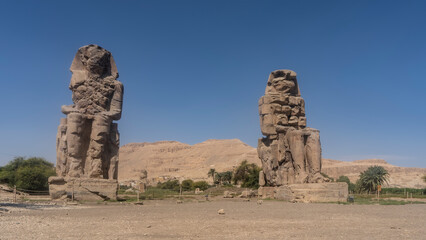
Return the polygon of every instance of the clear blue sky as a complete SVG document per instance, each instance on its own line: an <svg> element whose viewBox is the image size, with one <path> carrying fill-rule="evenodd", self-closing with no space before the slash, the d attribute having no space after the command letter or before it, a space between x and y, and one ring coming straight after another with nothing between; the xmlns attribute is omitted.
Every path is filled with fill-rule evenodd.
<svg viewBox="0 0 426 240"><path fill-rule="evenodd" d="M226 139L237 138L254 147L261 136L257 105L258 98L263 95L269 73L277 69L291 69L297 72L302 95L305 100L308 126L321 130L323 157L344 160L371 158L383 158L393 164L404 166L426 167L426 13L426 1L147 1L56 1L1 1L0 6L0 63L1 83L0 106L0 165L4 165L15 156L41 156L55 163L55 138L63 104L71 104L71 93L68 87L71 75L69 68L77 48L87 44L97 44L112 52L125 88L123 117L119 122L122 143L173 140L193 144L210 139Z"/></svg>

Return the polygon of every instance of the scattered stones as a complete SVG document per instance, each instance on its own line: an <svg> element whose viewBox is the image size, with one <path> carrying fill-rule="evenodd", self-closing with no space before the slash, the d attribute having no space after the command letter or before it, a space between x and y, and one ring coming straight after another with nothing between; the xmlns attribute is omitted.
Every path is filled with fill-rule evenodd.
<svg viewBox="0 0 426 240"><path fill-rule="evenodd" d="M0 213L7 212L9 212L9 210L5 208L0 208Z"/></svg>
<svg viewBox="0 0 426 240"><path fill-rule="evenodd" d="M223 199L224 198L235 198L233 197L237 194L234 192L228 191L224 191Z"/></svg>
<svg viewBox="0 0 426 240"><path fill-rule="evenodd" d="M255 197L256 195L256 193L252 190L244 190L240 196L239 194L239 198L248 198Z"/></svg>
<svg viewBox="0 0 426 240"><path fill-rule="evenodd" d="M257 200L257 204L260 205L264 204L263 203L263 200Z"/></svg>
<svg viewBox="0 0 426 240"><path fill-rule="evenodd" d="M219 215L224 215L225 214L225 210L223 209L219 209L218 212Z"/></svg>

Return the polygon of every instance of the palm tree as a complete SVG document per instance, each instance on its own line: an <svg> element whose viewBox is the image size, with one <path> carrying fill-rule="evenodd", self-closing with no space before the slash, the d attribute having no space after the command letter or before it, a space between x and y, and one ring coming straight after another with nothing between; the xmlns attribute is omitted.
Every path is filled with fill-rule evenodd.
<svg viewBox="0 0 426 240"><path fill-rule="evenodd" d="M372 166L360 174L360 178L359 181L361 185L361 189L366 191L368 192L372 192L376 190L378 185L382 185L384 182L389 183L387 182L389 175L389 174L386 169L385 169L381 166Z"/></svg>
<svg viewBox="0 0 426 240"><path fill-rule="evenodd" d="M215 173L216 173L214 168L211 168L208 173L209 178L211 176L213 181L213 185L215 181L214 177L215 179Z"/></svg>

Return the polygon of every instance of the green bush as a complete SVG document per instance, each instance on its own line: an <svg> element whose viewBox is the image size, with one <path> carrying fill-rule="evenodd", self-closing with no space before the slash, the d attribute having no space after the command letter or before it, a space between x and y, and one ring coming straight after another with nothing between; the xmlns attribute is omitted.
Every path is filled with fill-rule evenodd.
<svg viewBox="0 0 426 240"><path fill-rule="evenodd" d="M0 169L0 183L4 183L7 184L11 187L15 186L20 189L27 190L32 190L43 191L48 190L48 178L55 175L55 170L53 164L49 162L42 158L33 157L26 159L22 157L17 157Z"/></svg>
<svg viewBox="0 0 426 240"><path fill-rule="evenodd" d="M349 192L354 192L355 190L355 184L351 183L349 178L348 177L343 175L344 176L340 176L336 181L337 182L346 182L348 184L348 188Z"/></svg>
<svg viewBox="0 0 426 240"><path fill-rule="evenodd" d="M181 186L182 184L182 191L189 191L194 190L193 184L194 184L193 180L189 179L182 181Z"/></svg>
<svg viewBox="0 0 426 240"><path fill-rule="evenodd" d="M262 169L255 164L249 164L245 159L237 168L234 173L234 176L233 180L235 185L239 182L241 183L241 187L248 188L258 188L259 186L259 173Z"/></svg>
<svg viewBox="0 0 426 240"><path fill-rule="evenodd" d="M231 171L228 171L224 172L220 172L216 173L215 178L215 184L219 184L222 185L231 183L232 178L233 176L233 172Z"/></svg>
<svg viewBox="0 0 426 240"><path fill-rule="evenodd" d="M157 188L170 190L178 192L180 191L179 181L177 180L169 180L167 181L162 183L158 183L157 185Z"/></svg>
<svg viewBox="0 0 426 240"><path fill-rule="evenodd" d="M17 188L29 190L48 190L48 178L55 175L55 172L53 168L48 168L40 166L31 167L29 166L23 166L25 167L20 167L16 173L16 177L17 179L16 184Z"/></svg>
<svg viewBox="0 0 426 240"><path fill-rule="evenodd" d="M382 188L381 194L398 194L403 195L407 193L412 193L416 195L425 195L426 193L426 188L421 189L409 188Z"/></svg>
<svg viewBox="0 0 426 240"><path fill-rule="evenodd" d="M209 188L209 184L205 181L196 181L198 182L194 182L193 185L193 189L199 188L199 189L203 191Z"/></svg>

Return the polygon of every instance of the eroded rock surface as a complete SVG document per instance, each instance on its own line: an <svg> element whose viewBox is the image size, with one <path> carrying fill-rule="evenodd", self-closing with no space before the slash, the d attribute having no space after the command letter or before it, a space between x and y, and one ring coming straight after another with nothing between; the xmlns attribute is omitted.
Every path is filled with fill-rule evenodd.
<svg viewBox="0 0 426 240"><path fill-rule="evenodd" d="M57 135L57 175L64 178L117 179L119 142L119 134L117 124L112 122L121 118L123 94L123 84L117 80L118 74L114 60L110 52L97 45L88 45L80 48L77 52L70 68L72 75L69 87L72 92L73 105L64 105L61 109L67 117L61 119Z"/></svg>
<svg viewBox="0 0 426 240"><path fill-rule="evenodd" d="M319 134L318 130L306 127L305 106L305 102L301 96L295 72L290 70L276 70L270 74L264 96L259 99L259 109L261 129L264 138L259 139L258 144L258 154L262 163L263 171L260 175L260 185L277 186L296 183L311 183L322 182L325 180L320 173L321 171L321 147Z"/></svg>

